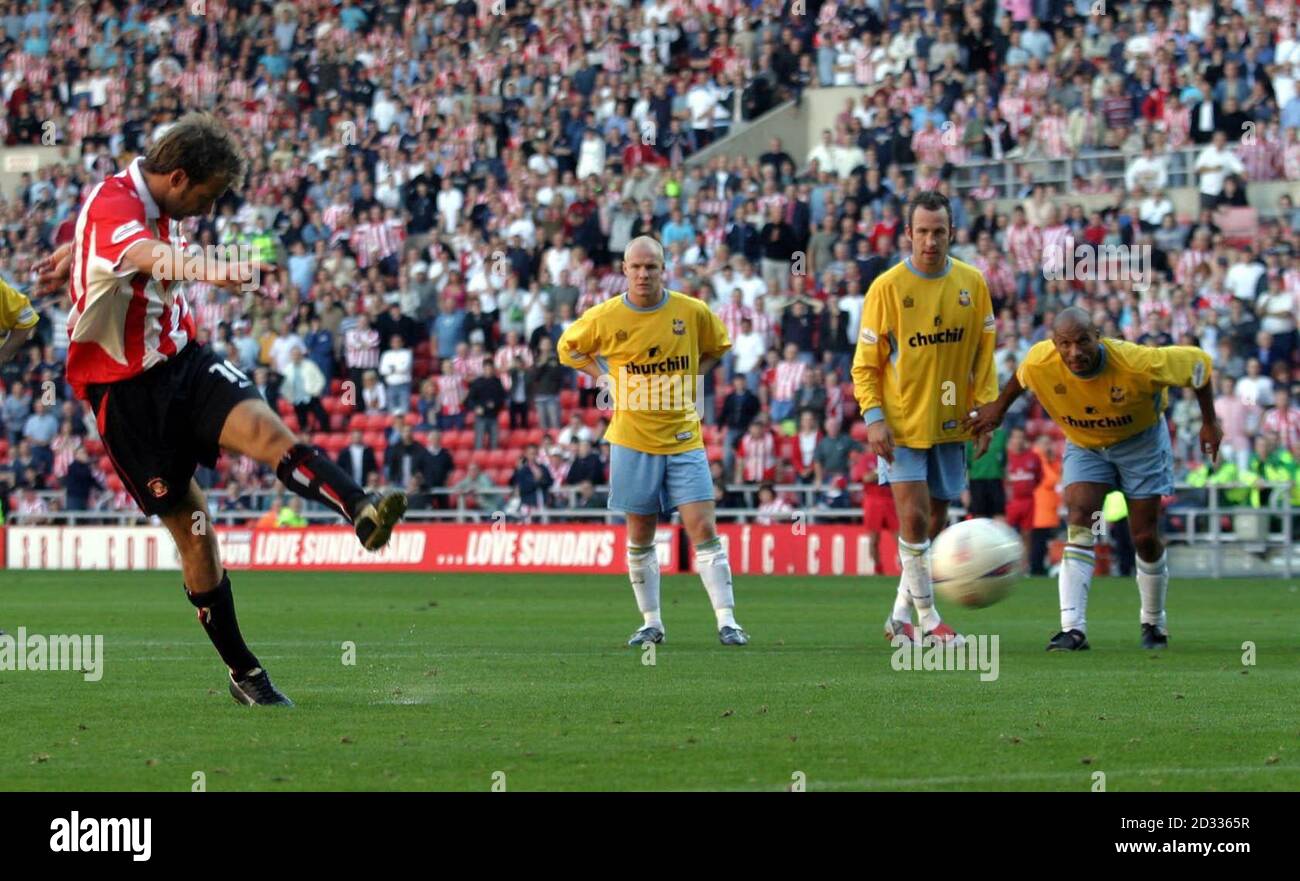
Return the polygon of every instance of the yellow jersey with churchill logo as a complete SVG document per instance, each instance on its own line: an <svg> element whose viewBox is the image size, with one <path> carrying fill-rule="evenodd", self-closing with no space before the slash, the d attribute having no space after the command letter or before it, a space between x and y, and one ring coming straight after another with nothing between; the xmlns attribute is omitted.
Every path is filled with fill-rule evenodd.
<svg viewBox="0 0 1300 881"><path fill-rule="evenodd" d="M0 279L0 343L14 330L23 330L36 326L39 322L39 317L26 296Z"/></svg>
<svg viewBox="0 0 1300 881"><path fill-rule="evenodd" d="M650 454L674 454L704 448L697 399L702 403L700 365L725 353L731 346L725 326L704 302L675 291L666 291L655 307L643 308L633 305L625 293L588 309L563 333L558 346L559 361L577 370L596 362L609 385L602 395L614 411L605 437L612 443Z"/></svg>
<svg viewBox="0 0 1300 881"><path fill-rule="evenodd" d="M969 434L960 423L972 408L996 399L998 391L993 357L996 344L996 326L987 285L979 269L950 257L946 271L932 276L913 268L909 258L883 273L872 283L865 300L852 372L855 394L868 425L883 417L900 446L925 450L937 444L968 440Z"/></svg>
<svg viewBox="0 0 1300 881"><path fill-rule="evenodd" d="M1064 363L1051 340L1042 341L1031 348L1016 373L1020 385L1033 392L1049 416L1061 427L1068 440L1080 448L1097 449L1108 447L1132 437L1152 427L1165 409L1168 387L1203 387L1212 379L1212 360L1207 352L1192 346L1149 347L1115 339L1101 339L1101 363L1092 375L1085 377L1074 374Z"/></svg>

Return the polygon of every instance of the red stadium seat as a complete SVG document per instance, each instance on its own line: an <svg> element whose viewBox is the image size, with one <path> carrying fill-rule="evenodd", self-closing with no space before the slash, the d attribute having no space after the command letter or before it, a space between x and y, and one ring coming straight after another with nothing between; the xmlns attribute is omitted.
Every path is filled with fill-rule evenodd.
<svg viewBox="0 0 1300 881"><path fill-rule="evenodd" d="M327 433L318 432L310 436L310 441L313 445L326 448L331 439L334 435Z"/></svg>
<svg viewBox="0 0 1300 881"><path fill-rule="evenodd" d="M354 413L348 418L347 425L347 430L355 430L368 431L368 415L364 413Z"/></svg>
<svg viewBox="0 0 1300 881"><path fill-rule="evenodd" d="M485 469L489 467L491 454L495 451L481 450L474 450L471 455L471 462Z"/></svg>
<svg viewBox="0 0 1300 881"><path fill-rule="evenodd" d="M422 358L428 358L431 354L431 347L429 341L422 341L417 344L414 350L414 356Z"/></svg>
<svg viewBox="0 0 1300 881"><path fill-rule="evenodd" d="M368 415L368 430L373 431L385 431L392 425L393 419L393 415L386 413L373 413Z"/></svg>
<svg viewBox="0 0 1300 881"><path fill-rule="evenodd" d="M337 396L342 393L343 381L341 378L333 378L330 383L330 392L331 396Z"/></svg>
<svg viewBox="0 0 1300 881"><path fill-rule="evenodd" d="M507 485L514 471L514 468L500 468L491 470L492 477L495 483L502 486Z"/></svg>
<svg viewBox="0 0 1300 881"><path fill-rule="evenodd" d="M121 492L124 488L122 481L116 474L110 471L107 476L105 483L106 487L110 492L115 493Z"/></svg>
<svg viewBox="0 0 1300 881"><path fill-rule="evenodd" d="M499 449L491 451L489 458L490 466L494 468L512 467L518 459L518 451L510 449Z"/></svg>
<svg viewBox="0 0 1300 881"><path fill-rule="evenodd" d="M861 443L865 443L867 438L867 425L863 421L856 421L853 425L850 432L851 438Z"/></svg>
<svg viewBox="0 0 1300 881"><path fill-rule="evenodd" d="M330 416L330 429L334 432L344 432L348 430L349 421L350 417L345 412L338 412Z"/></svg>
<svg viewBox="0 0 1300 881"><path fill-rule="evenodd" d="M598 421L606 415L604 411L594 407L581 411L584 423L589 427L594 427Z"/></svg>
<svg viewBox="0 0 1300 881"><path fill-rule="evenodd" d="M469 465L471 460L471 451L464 448L459 448L451 452L453 463L455 467L463 469Z"/></svg>
<svg viewBox="0 0 1300 881"><path fill-rule="evenodd" d="M542 442L544 434L543 430L539 428L533 428L528 430L526 444L539 444Z"/></svg>
<svg viewBox="0 0 1300 881"><path fill-rule="evenodd" d="M363 443L376 451L376 453L387 446L382 432L364 432L363 437Z"/></svg>
<svg viewBox="0 0 1300 881"><path fill-rule="evenodd" d="M571 389L565 389L560 391L559 400L562 409L567 410L577 407L579 402L579 392Z"/></svg>

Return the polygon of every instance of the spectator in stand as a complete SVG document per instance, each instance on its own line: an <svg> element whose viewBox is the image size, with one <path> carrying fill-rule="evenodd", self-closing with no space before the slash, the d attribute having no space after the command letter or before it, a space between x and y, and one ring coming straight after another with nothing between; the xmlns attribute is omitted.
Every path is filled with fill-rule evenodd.
<svg viewBox="0 0 1300 881"><path fill-rule="evenodd" d="M363 388L363 380L366 373L378 368L380 353L380 338L378 332L371 328L368 316L363 313L357 316L356 325L344 334L345 362L350 379L354 384L354 388Z"/></svg>
<svg viewBox="0 0 1300 881"><path fill-rule="evenodd" d="M378 374L373 370L367 370L362 377L361 406L362 411L371 415L386 413L388 409L388 403L386 387L379 380Z"/></svg>
<svg viewBox="0 0 1300 881"><path fill-rule="evenodd" d="M773 485L768 482L760 486L758 493L758 514L754 521L757 525L768 526L789 520L794 510L793 505L778 496Z"/></svg>
<svg viewBox="0 0 1300 881"><path fill-rule="evenodd" d="M800 413L800 428L790 442L788 458L793 466L795 478L801 484L817 484L816 454L820 443L824 436L819 428L817 413L811 410L805 410Z"/></svg>
<svg viewBox="0 0 1300 881"><path fill-rule="evenodd" d="M441 373L437 380L438 398L438 413L436 422L438 430L445 431L454 429L459 430L464 427L464 416L463 409L466 392L464 379L453 370L452 360L444 358L441 363Z"/></svg>
<svg viewBox="0 0 1300 881"><path fill-rule="evenodd" d="M575 485L584 483L599 484L605 484L605 469L598 453L594 451L589 440L580 439L576 442L573 456L563 480L563 485Z"/></svg>
<svg viewBox="0 0 1300 881"><path fill-rule="evenodd" d="M483 472L476 463L471 462L467 467L465 475L451 487L453 504L472 510L484 510L495 505L495 497L492 493L496 486L489 475Z"/></svg>
<svg viewBox="0 0 1300 881"><path fill-rule="evenodd" d="M790 343L785 346L783 360L775 367L770 384L772 391L769 411L773 422L782 422L791 417L795 410L795 395L802 383L804 374L808 369L806 363L799 358L799 350L797 345Z"/></svg>
<svg viewBox="0 0 1300 881"><path fill-rule="evenodd" d="M1293 405L1291 401L1290 389L1282 384L1273 389L1273 407L1265 412L1260 420L1259 429L1260 434L1268 434L1276 438L1279 446L1282 450L1293 451L1300 449L1300 409Z"/></svg>
<svg viewBox="0 0 1300 881"><path fill-rule="evenodd" d="M740 441L734 471L734 484L755 484L774 480L777 463L777 449L774 437L764 417L760 416L752 421L747 432Z"/></svg>
<svg viewBox="0 0 1300 881"><path fill-rule="evenodd" d="M423 488L431 493L444 488L455 467L453 457L441 444L441 432L433 430L427 433L425 445L428 456L424 460ZM447 495L436 494L431 497L430 507L440 509L447 508Z"/></svg>
<svg viewBox="0 0 1300 881"><path fill-rule="evenodd" d="M488 447L495 449L498 445L499 416L506 408L506 393L490 359L485 359L483 363L483 373L470 383L464 407L475 414L474 427L474 450L483 449L485 435L489 438Z"/></svg>
<svg viewBox="0 0 1300 881"><path fill-rule="evenodd" d="M53 457L50 445L59 431L59 422L56 416L48 412L44 402L38 399L32 403L32 413L23 423L22 436L30 445L33 463L42 471L51 471L53 467Z"/></svg>
<svg viewBox="0 0 1300 881"><path fill-rule="evenodd" d="M525 362L516 356L511 363L507 377L509 381L508 403L509 415L509 424L511 429L528 428L530 408L528 373L525 366Z"/></svg>
<svg viewBox="0 0 1300 881"><path fill-rule="evenodd" d="M389 412L398 415L405 414L409 410L414 360L413 352L407 345L402 335L394 333L390 339L390 348L381 355L379 363L379 372L386 386L386 394Z"/></svg>
<svg viewBox="0 0 1300 881"><path fill-rule="evenodd" d="M529 371L532 394L539 417L539 424L542 429L559 429L561 420L560 416L559 395L571 371L560 364L550 336L545 336L540 339L533 368Z"/></svg>
<svg viewBox="0 0 1300 881"><path fill-rule="evenodd" d="M546 507L546 494L552 485L553 479L549 470L538 460L539 450L537 444L528 444L508 484L517 491L521 503L531 509L541 509Z"/></svg>
<svg viewBox="0 0 1300 881"><path fill-rule="evenodd" d="M1050 541L1059 531L1061 522L1060 511L1061 501L1059 489L1061 467L1050 436L1044 434L1038 436L1033 445L1041 464L1041 478L1033 493L1033 510L1031 544L1029 563L1030 573L1034 575L1048 575L1048 554Z"/></svg>
<svg viewBox="0 0 1300 881"><path fill-rule="evenodd" d="M303 345L294 345L282 384L282 389L293 406L301 431L309 431L309 416L313 416L317 424L316 431L327 432L331 430L330 420L320 397L326 386L325 379L314 362L305 358Z"/></svg>
<svg viewBox="0 0 1300 881"><path fill-rule="evenodd" d="M815 486L824 493L823 500L832 507L848 507L849 495L843 491L846 486L851 467L850 457L853 453L863 451L863 446L849 435L842 433L840 420L828 418L824 421L825 434L818 443L814 454Z"/></svg>
<svg viewBox="0 0 1300 881"><path fill-rule="evenodd" d="M388 447L384 457L388 483L406 488L414 477L420 487L426 489L432 463L432 458L428 450L414 438L412 427L405 424L400 430L398 442Z"/></svg>
<svg viewBox="0 0 1300 881"><path fill-rule="evenodd" d="M1240 175L1245 173L1245 166L1228 145L1228 137L1224 130L1216 130L1212 136L1211 143L1199 153L1195 161L1194 168L1197 173L1201 207L1213 209L1219 205L1223 191L1225 178L1232 174Z"/></svg>
<svg viewBox="0 0 1300 881"><path fill-rule="evenodd" d="M95 474L90 465L89 455L84 447L78 447L74 458L63 477L63 487L65 491L64 509L71 512L90 511L90 495L92 491L103 491L104 487Z"/></svg>
<svg viewBox="0 0 1300 881"><path fill-rule="evenodd" d="M340 451L337 458L337 464L356 482L360 485L366 485L370 474L379 470L375 453L372 448L364 443L363 432L358 429L351 432L349 445Z"/></svg>

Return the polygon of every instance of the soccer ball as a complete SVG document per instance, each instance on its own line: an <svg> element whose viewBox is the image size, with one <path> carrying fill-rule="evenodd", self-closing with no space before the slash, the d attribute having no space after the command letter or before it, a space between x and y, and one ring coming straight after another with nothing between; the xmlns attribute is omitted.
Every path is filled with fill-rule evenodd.
<svg viewBox="0 0 1300 881"><path fill-rule="evenodd" d="M1024 559L1023 545L1020 534L1004 523L982 517L959 522L940 533L933 545L931 557L932 581L937 593L946 600L970 607L987 607L1009 595L1012 586L1022 575Z"/></svg>

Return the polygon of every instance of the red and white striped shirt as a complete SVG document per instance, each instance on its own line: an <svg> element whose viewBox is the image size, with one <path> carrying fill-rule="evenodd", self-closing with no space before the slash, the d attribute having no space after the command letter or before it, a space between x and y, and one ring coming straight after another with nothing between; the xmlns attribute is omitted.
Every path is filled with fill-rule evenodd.
<svg viewBox="0 0 1300 881"><path fill-rule="evenodd" d="M374 369L378 367L380 338L378 331L372 328L364 330L356 327L344 333L345 357L345 363L351 369Z"/></svg>
<svg viewBox="0 0 1300 881"><path fill-rule="evenodd" d="M736 340L741 332L741 324L744 319L752 319L752 310L742 304L728 302L718 309L718 315L727 331L729 339Z"/></svg>
<svg viewBox="0 0 1300 881"><path fill-rule="evenodd" d="M499 348L494 357L494 365L498 375L507 392L511 387L509 372L512 368L515 359L520 359L525 369L531 367L533 362L530 348L525 343L513 346L504 345Z"/></svg>
<svg viewBox="0 0 1300 881"><path fill-rule="evenodd" d="M1171 149L1178 149L1188 145L1190 138L1190 108L1186 106L1175 107L1167 103L1162 114L1162 121L1166 136L1167 146Z"/></svg>
<svg viewBox="0 0 1300 881"><path fill-rule="evenodd" d="M1249 181L1265 181L1277 179L1281 171L1282 161L1282 144L1276 140L1257 135L1251 143L1243 143L1236 152L1245 168Z"/></svg>
<svg viewBox="0 0 1300 881"><path fill-rule="evenodd" d="M771 502L759 505L758 514L755 519L755 524L768 526L773 525L774 519L778 522L784 522L795 508L778 496Z"/></svg>
<svg viewBox="0 0 1300 881"><path fill-rule="evenodd" d="M85 399L86 384L111 383L131 378L180 353L195 335L194 320L184 296L176 296L175 281L159 281L140 272L121 277L116 274L126 250L136 243L157 240L183 247L187 244L178 222L162 214L146 186L139 168L142 158L137 158L123 171L95 186L81 207L76 223L71 274L72 308L68 318L69 345L67 359L67 378L78 397Z"/></svg>
<svg viewBox="0 0 1300 881"><path fill-rule="evenodd" d="M1010 225L1006 232L1006 249L1017 272L1035 272L1039 271L1043 245L1043 239L1041 231L1033 225L1027 223L1022 225Z"/></svg>
<svg viewBox="0 0 1300 881"><path fill-rule="evenodd" d="M1210 259L1210 252L1189 248L1181 254L1175 266L1175 282L1180 285L1189 284L1193 278L1196 268Z"/></svg>
<svg viewBox="0 0 1300 881"><path fill-rule="evenodd" d="M482 360L469 356L457 356L452 359L453 374L461 379L466 385L482 374Z"/></svg>
<svg viewBox="0 0 1300 881"><path fill-rule="evenodd" d="M1068 138L1068 123L1064 117L1057 115L1050 115L1037 122L1036 133L1046 156L1051 159L1059 159L1066 158L1071 153Z"/></svg>
<svg viewBox="0 0 1300 881"><path fill-rule="evenodd" d="M50 448L53 458L53 473L56 478L62 479L67 473L69 467L75 459L76 451L82 447L82 441L76 434L67 436L61 434L51 439Z"/></svg>
<svg viewBox="0 0 1300 881"><path fill-rule="evenodd" d="M454 415L460 412L465 395L462 377L454 373L449 375L441 375L437 377L439 411L445 415Z"/></svg>
<svg viewBox="0 0 1300 881"><path fill-rule="evenodd" d="M1070 227L1065 224L1060 224L1054 227L1048 227L1042 230L1042 266L1049 266L1064 267L1067 260L1073 258L1073 243L1067 241L1072 235Z"/></svg>
<svg viewBox="0 0 1300 881"><path fill-rule="evenodd" d="M1300 180L1300 142L1288 143L1282 153L1282 166L1284 179L1291 181Z"/></svg>
<svg viewBox="0 0 1300 881"><path fill-rule="evenodd" d="M803 361L796 360L794 361L781 361L775 368L775 374L773 386L773 399L777 401L793 401L807 368Z"/></svg>
<svg viewBox="0 0 1300 881"><path fill-rule="evenodd" d="M757 439L750 433L744 435L739 445L739 451L742 463L742 480L747 483L756 483L771 479L776 467L776 445L771 432L765 432Z"/></svg>
<svg viewBox="0 0 1300 881"><path fill-rule="evenodd" d="M1278 408L1269 409L1262 417L1260 425L1261 432L1277 434L1279 447L1284 450L1292 450L1300 441L1300 408L1289 407L1285 412Z"/></svg>
<svg viewBox="0 0 1300 881"><path fill-rule="evenodd" d="M322 216L323 223L332 231L336 231L348 225L351 217L352 209L350 204L346 202L334 202L326 207Z"/></svg>
<svg viewBox="0 0 1300 881"><path fill-rule="evenodd" d="M934 166L942 166L944 159L944 153L943 132L936 128L928 130L924 128L914 133L911 145L916 155L918 162Z"/></svg>

